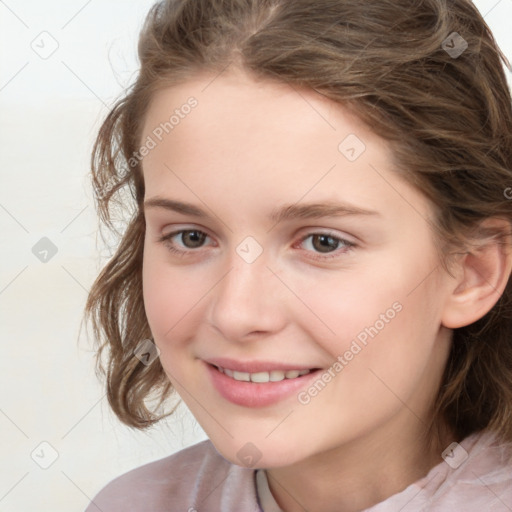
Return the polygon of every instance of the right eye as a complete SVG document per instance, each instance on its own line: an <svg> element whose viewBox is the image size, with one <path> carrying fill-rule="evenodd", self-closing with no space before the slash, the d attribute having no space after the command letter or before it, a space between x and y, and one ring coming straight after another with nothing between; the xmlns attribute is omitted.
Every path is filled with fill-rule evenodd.
<svg viewBox="0 0 512 512"><path fill-rule="evenodd" d="M199 230L191 229L189 230L180 230L169 233L159 238L158 241L164 244L168 248L170 252L181 255L185 255L201 247L205 239L210 237L207 234ZM179 249L175 240L180 240L183 248Z"/></svg>

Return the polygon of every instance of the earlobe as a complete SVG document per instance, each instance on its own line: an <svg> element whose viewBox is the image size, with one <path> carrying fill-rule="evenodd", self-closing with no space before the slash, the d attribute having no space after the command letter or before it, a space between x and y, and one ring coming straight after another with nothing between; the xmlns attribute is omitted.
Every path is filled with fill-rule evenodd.
<svg viewBox="0 0 512 512"><path fill-rule="evenodd" d="M512 268L512 258L510 228L510 223L502 219L492 218L481 223L479 231L485 235L476 240L466 254L462 256L457 264L456 281L443 309L442 324L448 328L457 328L472 324L488 313L500 298L508 282Z"/></svg>

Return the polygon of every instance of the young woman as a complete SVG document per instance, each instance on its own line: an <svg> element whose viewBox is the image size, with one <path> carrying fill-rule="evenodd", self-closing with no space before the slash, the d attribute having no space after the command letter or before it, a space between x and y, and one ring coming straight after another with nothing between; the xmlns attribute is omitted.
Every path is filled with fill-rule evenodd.
<svg viewBox="0 0 512 512"><path fill-rule="evenodd" d="M115 106L101 128L93 153L93 178L101 219L109 225L118 206L131 207L131 217L116 254L94 283L87 305L113 410L125 424L142 429L167 416L156 411L177 391L210 439L128 473L108 484L92 501L87 511L265 511L512 511L512 378L511 259L512 106L503 68L504 59L482 17L469 0L369 0L178 0L159 2L149 13L139 41L140 71L133 87ZM148 399L159 397L159 407L150 409Z"/></svg>

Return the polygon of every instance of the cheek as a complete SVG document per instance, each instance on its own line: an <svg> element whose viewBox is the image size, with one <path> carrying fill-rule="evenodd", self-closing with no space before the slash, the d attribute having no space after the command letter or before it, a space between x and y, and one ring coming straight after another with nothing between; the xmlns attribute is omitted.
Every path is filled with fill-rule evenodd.
<svg viewBox="0 0 512 512"><path fill-rule="evenodd" d="M144 253L143 272L143 295L145 311L155 342L160 349L164 358L167 353L182 346L187 340L190 335L196 331L196 327L199 323L205 301L202 301L212 286L206 276L190 267L170 265L162 251L150 248Z"/></svg>
<svg viewBox="0 0 512 512"><path fill-rule="evenodd" d="M400 303L403 299L405 286L394 276L384 277L381 272L374 272L374 266L369 266L365 269L345 272L318 274L308 279L296 279L299 286L297 295L303 299L309 311L305 310L295 318L301 323L302 328L310 333L311 337L319 342L332 358L336 358L350 348L353 341L357 339L362 347L376 331L383 333L391 323L400 323L400 313L396 311L401 309Z"/></svg>
<svg viewBox="0 0 512 512"><path fill-rule="evenodd" d="M410 379L412 373L421 370L431 355L440 323L440 295L433 280L426 279L434 265L425 253L416 255L398 251L386 256L381 255L366 266L361 266L358 271L312 277L309 281L302 279L300 291L311 312L303 316L302 325L334 361L341 355L347 362L342 373L355 375L370 368L381 371L389 381L401 385Z"/></svg>
<svg viewBox="0 0 512 512"><path fill-rule="evenodd" d="M170 272L169 266L159 264L149 257L143 264L143 294L145 311L154 342L160 351L160 362L173 386L183 380L189 359L184 357L187 353L187 334L184 329L185 325L190 321L190 315L186 315L191 309L192 298L187 296L187 291L191 287L183 287L177 272Z"/></svg>
<svg viewBox="0 0 512 512"><path fill-rule="evenodd" d="M182 287L178 272L170 272L170 267L163 262L157 251L149 249L144 254L143 270L142 274L143 282L143 297L145 310L149 325L157 345L161 346L164 340L171 337L179 318L185 316L188 300L183 300L187 290Z"/></svg>

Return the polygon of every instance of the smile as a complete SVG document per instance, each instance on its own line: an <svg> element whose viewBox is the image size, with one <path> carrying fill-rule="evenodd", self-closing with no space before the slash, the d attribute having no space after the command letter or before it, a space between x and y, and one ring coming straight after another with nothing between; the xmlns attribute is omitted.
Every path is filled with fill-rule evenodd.
<svg viewBox="0 0 512 512"><path fill-rule="evenodd" d="M221 364L221 360L208 362L203 361L204 367L208 374L213 387L222 398L234 404L246 407L266 407L294 397L298 392L309 384L317 375L320 370L319 368L294 368L295 365L288 365L283 369L283 364L261 361L243 362L224 359Z"/></svg>

